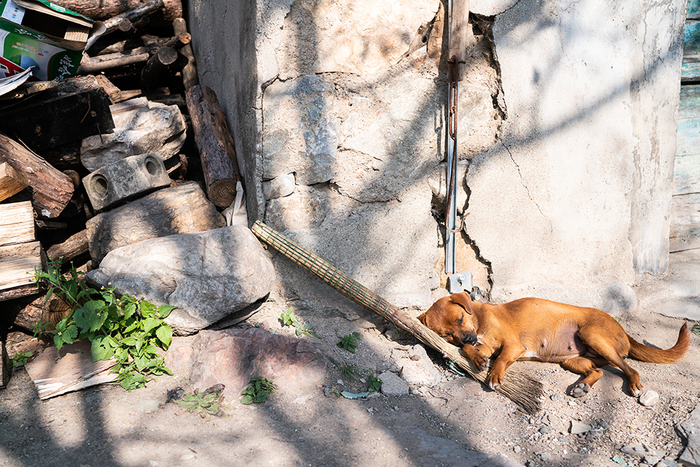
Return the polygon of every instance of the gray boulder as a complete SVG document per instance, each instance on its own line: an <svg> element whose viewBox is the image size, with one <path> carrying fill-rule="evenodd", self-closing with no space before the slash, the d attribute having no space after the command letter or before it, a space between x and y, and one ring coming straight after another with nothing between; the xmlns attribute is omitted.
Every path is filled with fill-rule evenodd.
<svg viewBox="0 0 700 467"><path fill-rule="evenodd" d="M99 268L88 273L88 280L103 286L110 284L119 293L145 299L157 305L168 304L177 307L165 321L173 327L176 334L185 335L196 332L257 301L269 294L274 273L274 269L269 257L256 238L246 226L237 225L198 233L180 234L146 240L111 251L102 261Z"/></svg>

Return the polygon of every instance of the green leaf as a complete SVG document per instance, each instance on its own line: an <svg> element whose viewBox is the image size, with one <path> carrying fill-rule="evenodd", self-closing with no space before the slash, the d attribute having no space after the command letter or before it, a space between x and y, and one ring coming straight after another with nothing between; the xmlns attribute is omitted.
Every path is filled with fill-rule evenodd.
<svg viewBox="0 0 700 467"><path fill-rule="evenodd" d="M157 311L157 315L162 319L168 317L172 310L173 310L178 307L170 305L169 305L162 305L158 307Z"/></svg>
<svg viewBox="0 0 700 467"><path fill-rule="evenodd" d="M146 318L151 317L155 314L157 310L155 305L145 301L140 302L140 309L142 316Z"/></svg>
<svg viewBox="0 0 700 467"><path fill-rule="evenodd" d="M95 300L93 301L89 301L82 307L75 312L74 319L75 322L82 331L96 331L102 327L108 316L104 301L100 300Z"/></svg>
<svg viewBox="0 0 700 467"><path fill-rule="evenodd" d="M123 312L124 314L123 319L126 320L130 318L136 311L136 304L134 303L129 303L125 306L123 306ZM121 299L124 300L124 298Z"/></svg>
<svg viewBox="0 0 700 467"><path fill-rule="evenodd" d="M165 324L161 326L156 330L156 335L157 337L163 345L166 350L169 347L172 341L172 336L173 332L169 325Z"/></svg>
<svg viewBox="0 0 700 467"><path fill-rule="evenodd" d="M122 344L130 347L135 347L137 343L137 340L133 337L125 337L122 341L121 340Z"/></svg>
<svg viewBox="0 0 700 467"><path fill-rule="evenodd" d="M145 333L149 333L154 329L158 327L162 324L162 320L161 320L157 318L148 318L143 321L143 330Z"/></svg>
<svg viewBox="0 0 700 467"><path fill-rule="evenodd" d="M98 336L92 341L91 350L93 362L101 360L108 360L114 355L114 351L110 344L110 336Z"/></svg>

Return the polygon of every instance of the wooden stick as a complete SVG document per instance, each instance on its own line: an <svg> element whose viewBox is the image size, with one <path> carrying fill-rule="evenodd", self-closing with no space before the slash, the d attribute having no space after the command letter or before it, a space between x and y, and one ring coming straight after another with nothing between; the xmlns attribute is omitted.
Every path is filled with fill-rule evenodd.
<svg viewBox="0 0 700 467"><path fill-rule="evenodd" d="M260 221L256 221L251 230L259 238L339 292L343 295L418 338L422 342L431 347L479 381L485 382L488 374L487 370L480 371L475 368L470 360L465 358L461 350L443 339L416 319L368 289L319 257L293 242ZM503 383L497 392L510 399L526 412L531 414L540 411L540 400L543 394L542 384L525 373L519 372L511 367L506 372Z"/></svg>
<svg viewBox="0 0 700 467"><path fill-rule="evenodd" d="M98 73L105 70L144 62L147 62L150 56L149 51L147 47L141 47L129 51L110 54L106 54L88 58L82 62L78 69L78 74L91 74Z"/></svg>
<svg viewBox="0 0 700 467"><path fill-rule="evenodd" d="M187 63L181 71L184 87L186 91L192 87L198 84L198 79L194 55L192 49L191 44L186 44L180 51L183 56L187 58ZM176 35L187 33L187 28L185 20L181 18L178 18L173 21L173 28Z"/></svg>
<svg viewBox="0 0 700 467"><path fill-rule="evenodd" d="M57 4L95 20L103 21L124 13L131 8L138 7L143 4L143 0L102 0L98 1L92 0L55 0L52 2ZM163 18L166 22L170 22L177 18L182 16L183 12L182 4L181 0L163 0Z"/></svg>
<svg viewBox="0 0 700 467"><path fill-rule="evenodd" d="M104 21L104 24L106 28L105 34L118 30L121 23L125 18L132 23L143 17L151 14L164 8L164 4L163 0L151 0L142 4L141 4L122 13L112 17Z"/></svg>

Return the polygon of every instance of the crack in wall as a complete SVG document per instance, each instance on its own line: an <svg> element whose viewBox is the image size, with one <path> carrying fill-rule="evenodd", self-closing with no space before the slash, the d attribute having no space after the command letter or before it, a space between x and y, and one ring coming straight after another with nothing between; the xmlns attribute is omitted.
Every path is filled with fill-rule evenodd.
<svg viewBox="0 0 700 467"><path fill-rule="evenodd" d="M553 232L553 227L551 221L544 213L540 206L537 202L532 195L528 186L525 182L524 177L521 171L519 164L515 160L513 155L509 147L505 143L501 142L502 145L506 150L511 160L517 169L521 184L525 190L529 199L533 202L544 219L546 219L548 223L550 228L550 232Z"/></svg>

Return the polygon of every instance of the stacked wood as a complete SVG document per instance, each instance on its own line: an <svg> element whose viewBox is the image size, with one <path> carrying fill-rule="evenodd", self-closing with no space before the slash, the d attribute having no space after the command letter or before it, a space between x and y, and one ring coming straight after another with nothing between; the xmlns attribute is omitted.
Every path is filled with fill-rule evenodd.
<svg viewBox="0 0 700 467"><path fill-rule="evenodd" d="M87 0L55 0L54 3L84 15L94 20L108 20L123 14L132 9L138 8L144 5L141 0L102 0L98 2ZM159 9L163 10L163 19L168 22L172 22L174 19L182 17L183 10L181 0L162 0L162 5ZM135 17L128 17L133 22ZM115 22L118 24L121 19Z"/></svg>
<svg viewBox="0 0 700 467"><path fill-rule="evenodd" d="M237 183L240 179L233 139L229 131L224 115L214 91L207 87L197 85L190 88L186 94L186 101L195 135L195 139L199 151L208 197L217 207L229 207L235 198Z"/></svg>
<svg viewBox="0 0 700 467"><path fill-rule="evenodd" d="M198 84L198 79L194 56L191 45L188 43L182 47L181 52L183 56L188 60L182 70L182 77L185 90L189 90L192 87ZM187 28L185 20L182 18L178 18L173 21L173 28L176 35L179 35L187 33Z"/></svg>
<svg viewBox="0 0 700 467"><path fill-rule="evenodd" d="M27 178L21 173L16 171L7 163L0 163L0 201L4 200L25 189L29 184Z"/></svg>
<svg viewBox="0 0 700 467"><path fill-rule="evenodd" d="M21 203L0 204L0 301L39 292L34 280L34 271L43 269L43 251L39 242L35 241L34 220L33 210L30 202L19 202Z"/></svg>
<svg viewBox="0 0 700 467"><path fill-rule="evenodd" d="M74 191L74 186L69 176L57 170L40 157L17 142L0 133L0 161L9 164L15 171L24 174L33 190L33 206L42 217L51 218L58 216L64 209L69 202Z"/></svg>

